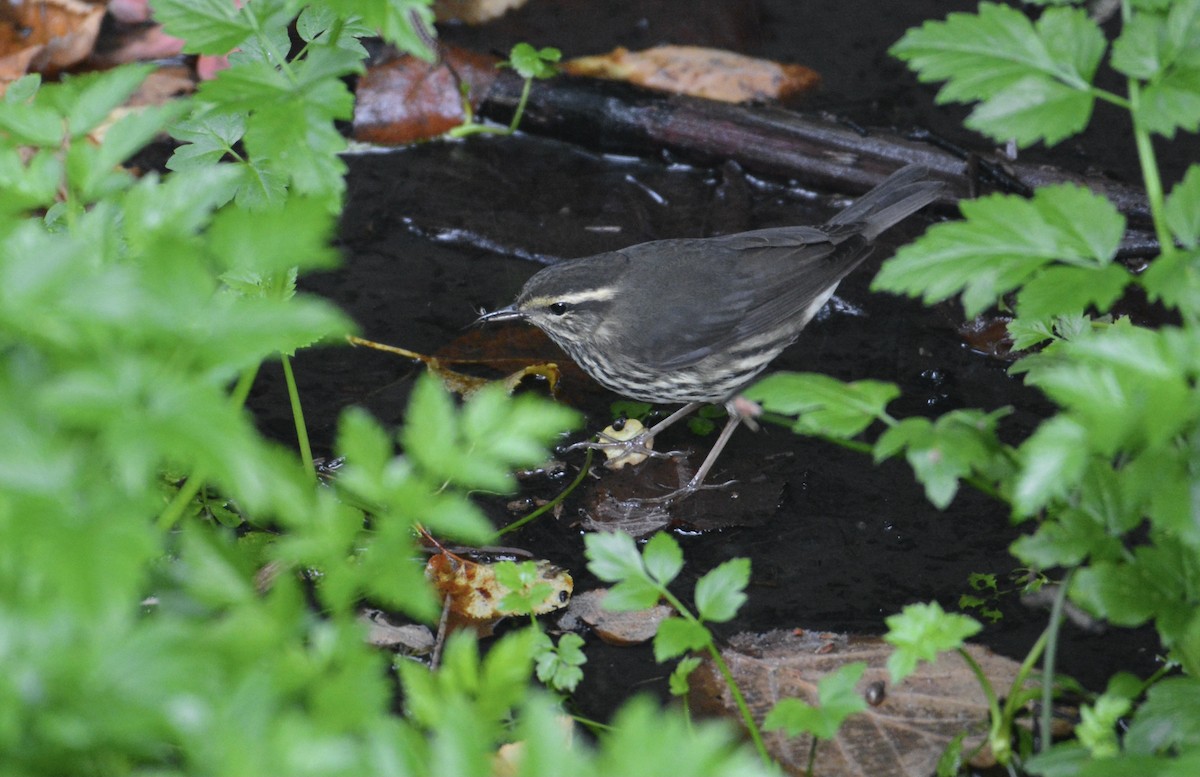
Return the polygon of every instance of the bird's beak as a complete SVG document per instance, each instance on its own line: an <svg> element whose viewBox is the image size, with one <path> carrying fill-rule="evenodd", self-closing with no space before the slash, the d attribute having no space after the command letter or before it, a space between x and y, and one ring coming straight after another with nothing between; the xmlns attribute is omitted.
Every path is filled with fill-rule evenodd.
<svg viewBox="0 0 1200 777"><path fill-rule="evenodd" d="M515 307L515 305L511 305L482 315L477 318L473 325L479 325L499 321L506 321L519 320L524 318L524 314Z"/></svg>

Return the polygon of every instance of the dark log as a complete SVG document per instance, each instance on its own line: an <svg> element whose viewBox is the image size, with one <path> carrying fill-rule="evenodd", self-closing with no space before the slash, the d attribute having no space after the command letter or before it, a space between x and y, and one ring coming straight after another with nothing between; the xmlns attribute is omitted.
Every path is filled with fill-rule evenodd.
<svg viewBox="0 0 1200 777"><path fill-rule="evenodd" d="M1025 194L1038 186L1075 182L1109 198L1134 227L1145 228L1151 224L1147 197L1142 189L1095 176L1083 176L1055 167L1009 160L993 152L964 151L882 130L849 127L834 120L770 106L731 104L680 95L667 95L616 82L579 78L560 77L533 83L521 127L522 131L545 134L609 152L656 153L665 148L687 159L703 162L734 160L749 172L776 179L795 179L816 187L855 194L865 191L906 163L924 164L948 184L944 205L952 205L962 198L977 195L981 186ZM520 98L523 80L507 70L496 78L481 102L480 116L508 124ZM1127 256L1158 253L1152 234L1130 232L1122 253Z"/></svg>

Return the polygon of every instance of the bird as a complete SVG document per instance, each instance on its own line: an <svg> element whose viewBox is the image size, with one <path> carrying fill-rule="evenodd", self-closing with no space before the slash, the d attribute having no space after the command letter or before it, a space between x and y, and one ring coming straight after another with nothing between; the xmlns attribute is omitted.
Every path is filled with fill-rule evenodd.
<svg viewBox="0 0 1200 777"><path fill-rule="evenodd" d="M699 490L735 429L743 423L753 427L758 408L739 394L791 343L833 295L840 281L869 256L879 235L937 199L944 188L923 166L908 164L821 225L768 228L714 237L657 240L547 266L529 278L511 305L480 315L477 324L519 320L540 328L598 383L623 397L655 404L684 404L682 408L628 441L588 443L594 447L618 446L647 453L655 436L704 404L724 404L729 418L706 458L685 486L648 502L677 501Z"/></svg>

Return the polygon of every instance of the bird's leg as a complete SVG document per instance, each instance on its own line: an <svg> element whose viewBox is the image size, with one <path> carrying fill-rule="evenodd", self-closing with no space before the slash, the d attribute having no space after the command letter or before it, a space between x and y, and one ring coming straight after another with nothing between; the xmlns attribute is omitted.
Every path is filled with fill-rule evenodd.
<svg viewBox="0 0 1200 777"><path fill-rule="evenodd" d="M573 444L567 447L565 451L581 449L622 449L622 455L639 454L662 458L681 456L682 452L677 451L665 452L656 452L649 448L649 444L657 435L676 422L701 407L704 403L694 402L686 405L655 425L644 430L628 440L618 440L612 439L596 441L586 441ZM601 433L601 437L607 436Z"/></svg>
<svg viewBox="0 0 1200 777"><path fill-rule="evenodd" d="M756 417L762 413L761 406L739 395L725 403L729 419L700 467L686 485L664 496L640 500L645 503L661 503L678 501L705 487L704 481L735 430L743 422L752 429L757 429ZM727 482L707 488L724 488L730 486L734 481Z"/></svg>

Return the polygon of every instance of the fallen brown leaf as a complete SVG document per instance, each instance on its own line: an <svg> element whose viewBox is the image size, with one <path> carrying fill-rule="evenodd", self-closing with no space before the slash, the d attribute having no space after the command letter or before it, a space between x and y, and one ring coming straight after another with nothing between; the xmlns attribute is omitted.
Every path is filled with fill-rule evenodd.
<svg viewBox="0 0 1200 777"><path fill-rule="evenodd" d="M690 46L663 46L635 52L619 47L606 54L574 59L564 63L563 70L569 74L625 81L654 89L732 103L767 100L787 100L811 91L819 85L820 77L817 72L798 64L783 64L718 49Z"/></svg>
<svg viewBox="0 0 1200 777"><path fill-rule="evenodd" d="M867 710L848 718L834 740L818 743L813 773L822 777L927 777L934 773L938 759L949 742L961 732L968 731L963 753L968 753L985 739L988 723L987 702L975 676L958 654L944 653L935 664L923 664L897 687L890 684L886 663L894 648L878 638L828 633L773 631L762 634L739 634L721 651L759 724L769 710L783 698L798 698L816 705L818 680L848 663L863 661L868 667L857 687L869 704ZM692 676L689 701L695 710L738 717L727 687L711 661L706 659ZM812 741L808 735L788 739L782 732L764 733L770 752L790 774L805 773ZM1016 680L1018 663L971 644L966 650L979 663L992 685L1002 693Z"/></svg>
<svg viewBox="0 0 1200 777"><path fill-rule="evenodd" d="M102 5L93 5L75 0L28 0L24 2L0 3L0 87L29 72L56 73L85 59L92 52L105 10Z"/></svg>
<svg viewBox="0 0 1200 777"><path fill-rule="evenodd" d="M643 643L653 638L661 622L671 615L673 609L667 605L661 604L647 610L616 612L604 609L602 605L608 589L595 589L574 596L566 612L558 621L558 627L567 630L576 630L583 624L588 625L598 637L606 643L618 646L625 646Z"/></svg>

